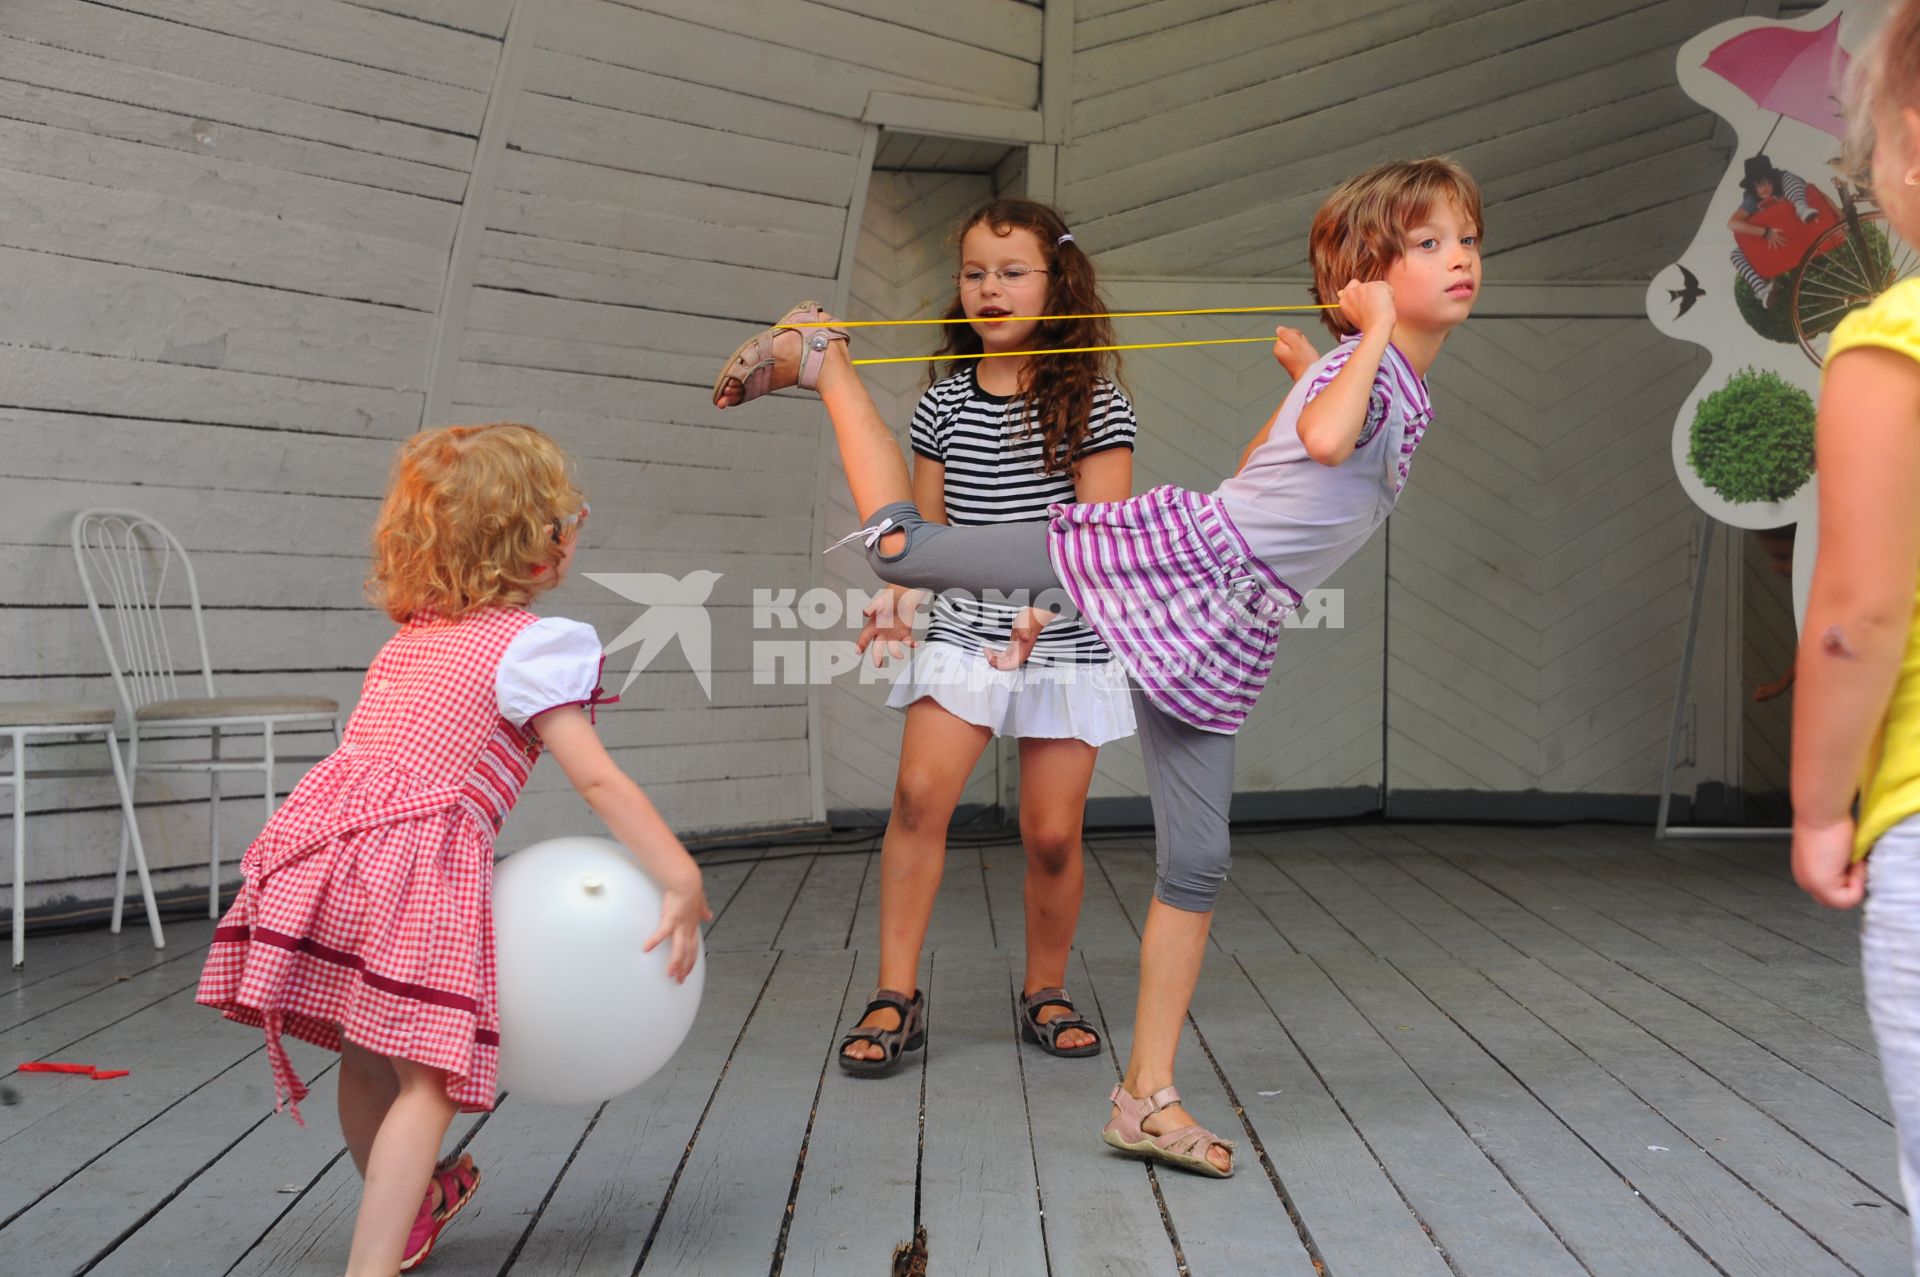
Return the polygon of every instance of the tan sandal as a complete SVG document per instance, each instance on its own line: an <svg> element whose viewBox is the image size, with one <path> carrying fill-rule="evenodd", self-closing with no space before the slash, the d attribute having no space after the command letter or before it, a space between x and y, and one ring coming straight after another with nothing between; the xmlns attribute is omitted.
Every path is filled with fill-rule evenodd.
<svg viewBox="0 0 1920 1277"><path fill-rule="evenodd" d="M804 389L815 389L830 343L850 341L847 330L833 326L798 328L799 324L831 324L832 318L816 302L802 302L773 325L742 344L728 361L713 385L713 403L722 409L747 402L772 392L796 385ZM798 331L802 339L803 352L792 380L784 380L775 353L775 343L780 332Z"/></svg>
<svg viewBox="0 0 1920 1277"><path fill-rule="evenodd" d="M1164 1087L1144 1098L1135 1098L1122 1084L1114 1087L1110 1099L1118 1111L1103 1130L1103 1142L1114 1148L1200 1174L1218 1178L1230 1177L1235 1169L1231 1159L1236 1146L1234 1141L1217 1136L1194 1123L1160 1135L1144 1131L1143 1123L1156 1112L1180 1103L1180 1097L1173 1086ZM1208 1150L1217 1144L1230 1155L1230 1166L1223 1171L1206 1156Z"/></svg>

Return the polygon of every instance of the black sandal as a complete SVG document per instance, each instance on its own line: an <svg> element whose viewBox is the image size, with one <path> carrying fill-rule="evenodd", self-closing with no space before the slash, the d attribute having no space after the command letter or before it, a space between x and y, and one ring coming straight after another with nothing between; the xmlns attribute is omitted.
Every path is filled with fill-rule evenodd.
<svg viewBox="0 0 1920 1277"><path fill-rule="evenodd" d="M891 1072L898 1064L903 1053L923 1048L926 1037L926 1002L921 991L916 990L910 998L895 990L877 988L860 1017L862 1021L879 1009L893 1009L901 1016L901 1024L893 1029L855 1026L841 1038L838 1054L840 1067L850 1075L875 1076ZM878 1046L884 1051L883 1059L875 1060L847 1055L847 1048L858 1042Z"/></svg>
<svg viewBox="0 0 1920 1277"><path fill-rule="evenodd" d="M1030 994L1021 993L1016 1017L1025 1040L1033 1042L1049 1054L1063 1058L1083 1058L1099 1054L1103 1044L1099 1030L1079 1014L1063 988L1045 988ZM1068 1029L1077 1029L1093 1036L1095 1041L1073 1048L1063 1048L1057 1045L1060 1034ZM1038 1021L1038 1012L1051 1005L1066 1008L1068 1014L1046 1022Z"/></svg>

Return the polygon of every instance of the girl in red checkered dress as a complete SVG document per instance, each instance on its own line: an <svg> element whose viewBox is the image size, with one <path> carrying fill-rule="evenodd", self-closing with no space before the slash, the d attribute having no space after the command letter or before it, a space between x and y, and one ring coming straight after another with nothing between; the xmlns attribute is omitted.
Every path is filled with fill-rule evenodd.
<svg viewBox="0 0 1920 1277"><path fill-rule="evenodd" d="M408 1270L427 1257L440 1230L464 1206L481 1177L468 1157L434 1162L455 1112L492 1109L499 1038L490 897L494 839L543 748L551 751L582 796L662 887L666 905L647 947L671 943L671 975L682 980L693 966L699 925L710 918L697 866L639 788L611 761L591 722L603 652L591 626L527 612L527 603L565 578L587 510L563 452L537 429L498 424L426 431L402 445L377 526L372 584L401 628L374 660L340 748L306 775L243 858L244 887L216 932L197 997L235 1021L264 1028L277 1091L295 1105L308 1093L281 1044L284 1034L342 1053L337 1094L341 1126L364 1185L348 1265L348 1277Z"/></svg>

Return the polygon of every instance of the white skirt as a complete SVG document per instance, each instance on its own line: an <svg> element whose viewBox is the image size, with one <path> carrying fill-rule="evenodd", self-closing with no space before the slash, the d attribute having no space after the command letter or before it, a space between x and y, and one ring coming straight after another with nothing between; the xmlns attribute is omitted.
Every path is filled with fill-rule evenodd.
<svg viewBox="0 0 1920 1277"><path fill-rule="evenodd" d="M1127 672L1117 659L1100 665L1026 665L1012 671L993 669L984 653L970 652L950 642L925 642L913 649L906 669L895 681L887 701L890 706L901 709L926 696L963 721L989 728L996 737L1077 739L1097 747L1134 734L1137 728Z"/></svg>

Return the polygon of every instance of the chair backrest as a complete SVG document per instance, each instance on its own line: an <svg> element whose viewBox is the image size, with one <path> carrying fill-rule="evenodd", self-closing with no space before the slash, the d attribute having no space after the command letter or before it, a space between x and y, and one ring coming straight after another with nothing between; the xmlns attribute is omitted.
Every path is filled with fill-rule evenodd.
<svg viewBox="0 0 1920 1277"><path fill-rule="evenodd" d="M95 507L78 513L72 522L71 535L77 570L123 706L130 719L138 708L155 701L195 695L215 696L197 581L184 547L165 527L138 511ZM176 662L166 623L165 592L171 576L184 588L197 651L189 654L183 675L191 681L195 659L204 685L204 694L181 688L182 669Z"/></svg>

